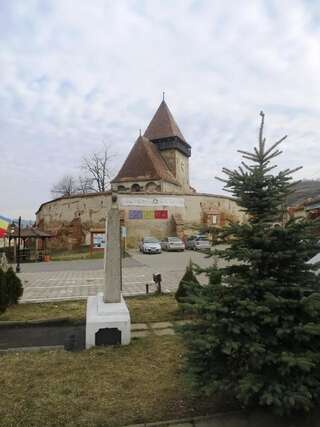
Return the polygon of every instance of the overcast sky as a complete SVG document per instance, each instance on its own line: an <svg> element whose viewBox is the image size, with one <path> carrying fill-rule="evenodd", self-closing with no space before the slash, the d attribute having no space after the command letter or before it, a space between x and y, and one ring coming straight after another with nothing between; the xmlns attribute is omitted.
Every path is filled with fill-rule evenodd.
<svg viewBox="0 0 320 427"><path fill-rule="evenodd" d="M191 170L191 184L200 192L222 193L221 184L214 179L223 166L234 167L241 161L237 149L247 149L257 142L259 111L263 109L266 115L266 137L270 142L284 134L289 136L283 145L285 153L279 161L285 167L305 166L297 177L320 178L320 2L309 0L265 0L192 1L182 0L115 1L99 0L0 0L0 214L32 219L40 204L51 198L50 189L61 176L68 173L77 175L81 157L100 147L102 141L109 143L116 153L115 172L120 167L138 135L140 127L144 131L162 99L162 91L166 91L166 101L186 139L192 145Z"/></svg>

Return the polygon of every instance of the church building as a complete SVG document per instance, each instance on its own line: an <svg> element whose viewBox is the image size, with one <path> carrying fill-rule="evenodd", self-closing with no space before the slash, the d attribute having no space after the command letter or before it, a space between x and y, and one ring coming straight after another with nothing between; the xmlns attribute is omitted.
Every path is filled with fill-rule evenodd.
<svg viewBox="0 0 320 427"><path fill-rule="evenodd" d="M143 135L140 134L115 178L111 182L111 191L103 193L78 194L49 201L42 204L36 213L38 229L52 233L56 237L50 240L50 245L57 248L73 248L101 243L104 239L106 217L111 205L111 192L118 192L118 199L121 215L121 222L126 238L127 247L135 248L142 237L151 235L161 239L167 236L178 236L182 238L205 231L212 226L223 226L226 221L243 221L245 216L233 198L227 196L199 193L190 186L189 163L191 156L191 147L184 137L166 103L164 98Z"/></svg>

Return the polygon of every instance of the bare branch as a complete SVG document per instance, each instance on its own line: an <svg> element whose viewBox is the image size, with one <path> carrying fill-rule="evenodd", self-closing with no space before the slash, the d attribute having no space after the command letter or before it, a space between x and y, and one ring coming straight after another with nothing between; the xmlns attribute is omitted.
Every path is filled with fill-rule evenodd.
<svg viewBox="0 0 320 427"><path fill-rule="evenodd" d="M77 191L76 181L75 181L74 177L73 177L69 175L65 175L55 184L53 186L51 190L51 194L55 197L65 196L69 196L75 194Z"/></svg>
<svg viewBox="0 0 320 427"><path fill-rule="evenodd" d="M94 191L103 192L107 191L109 189L110 183L114 174L112 169L111 162L115 155L111 153L110 149L105 143L103 146L103 150L99 152L98 151L94 152L89 156L82 159L82 163L81 168L85 173L85 174L91 181L90 189Z"/></svg>

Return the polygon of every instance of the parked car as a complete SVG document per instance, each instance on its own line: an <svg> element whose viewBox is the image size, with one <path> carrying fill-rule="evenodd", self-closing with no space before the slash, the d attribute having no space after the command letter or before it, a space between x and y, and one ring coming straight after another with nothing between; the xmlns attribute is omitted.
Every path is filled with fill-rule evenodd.
<svg viewBox="0 0 320 427"><path fill-rule="evenodd" d="M171 251L184 251L185 249L185 245L183 241L177 237L167 237L162 241L161 242L161 246L162 250Z"/></svg>
<svg viewBox="0 0 320 427"><path fill-rule="evenodd" d="M140 251L144 253L150 253L148 254L155 253L161 253L161 246L159 240L151 236L147 236L149 237L144 237L140 242L139 247Z"/></svg>
<svg viewBox="0 0 320 427"><path fill-rule="evenodd" d="M196 250L209 250L211 246L211 245L207 237L202 235L197 235L199 236L192 236L187 239L186 243L186 247L187 249Z"/></svg>

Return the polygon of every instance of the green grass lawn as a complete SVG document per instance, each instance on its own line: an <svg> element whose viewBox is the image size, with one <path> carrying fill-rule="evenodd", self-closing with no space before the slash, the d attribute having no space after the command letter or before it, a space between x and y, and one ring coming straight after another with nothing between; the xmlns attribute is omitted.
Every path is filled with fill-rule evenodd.
<svg viewBox="0 0 320 427"><path fill-rule="evenodd" d="M69 261L78 260L97 259L103 259L104 256L104 252L93 252L91 255L88 251L84 252L72 252L68 251L70 252L65 252L55 253L50 256L51 261Z"/></svg>
<svg viewBox="0 0 320 427"><path fill-rule="evenodd" d="M179 337L151 337L135 340L128 346L98 348L76 353L57 351L7 354L0 357L1 385L0 426L117 426L213 413L225 409L228 405L217 398L197 399L184 382L181 370L184 349Z"/></svg>
<svg viewBox="0 0 320 427"><path fill-rule="evenodd" d="M84 247L76 250L60 251L53 251L50 253L50 257L51 261L65 261L82 260L99 259L103 259L104 257L104 251L93 251L91 254L88 247ZM129 257L129 255L126 251L123 256L126 257L124 258Z"/></svg>
<svg viewBox="0 0 320 427"><path fill-rule="evenodd" d="M74 321L85 320L86 300L80 300L78 301L71 301L40 303L19 304L8 308L0 317L0 321L16 321L39 320L46 320L54 318L68 318ZM178 307L173 295L171 295L130 297L126 299L129 309L132 323L166 321L182 319L182 314L178 311Z"/></svg>

